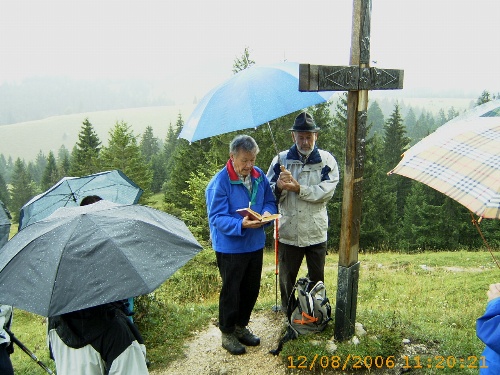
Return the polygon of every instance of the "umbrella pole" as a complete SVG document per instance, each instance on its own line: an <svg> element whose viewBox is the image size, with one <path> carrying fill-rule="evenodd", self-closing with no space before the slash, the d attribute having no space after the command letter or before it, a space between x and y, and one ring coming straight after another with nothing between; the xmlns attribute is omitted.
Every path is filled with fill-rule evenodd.
<svg viewBox="0 0 500 375"><path fill-rule="evenodd" d="M494 255L488 243L481 230L479 226L479 224L482 218L479 218L479 220L476 220L473 213L470 211L469 211L471 216L472 222L475 226L479 233L486 247L490 253L498 268L500 269L500 265Z"/></svg>
<svg viewBox="0 0 500 375"><path fill-rule="evenodd" d="M269 130L272 142L276 152L276 154L278 157L278 164L279 162L279 150L277 146L276 141L275 141L273 133L269 122L267 122L267 123Z"/></svg>
<svg viewBox="0 0 500 375"><path fill-rule="evenodd" d="M19 341L11 331L6 328L4 328L4 329L9 335L12 341L16 344L37 363L41 367L49 374L53 375L54 373L42 362L20 341Z"/></svg>
<svg viewBox="0 0 500 375"><path fill-rule="evenodd" d="M275 306L273 307L273 311L277 312L281 310L283 311L284 306L279 307L278 304L278 266L279 262L278 257L278 249L279 237L278 226L279 222L278 219L275 219ZM274 146L276 152L277 158L277 162L280 163L279 156L279 151L269 122L267 122L272 142ZM284 166L279 166L282 171L286 168Z"/></svg>

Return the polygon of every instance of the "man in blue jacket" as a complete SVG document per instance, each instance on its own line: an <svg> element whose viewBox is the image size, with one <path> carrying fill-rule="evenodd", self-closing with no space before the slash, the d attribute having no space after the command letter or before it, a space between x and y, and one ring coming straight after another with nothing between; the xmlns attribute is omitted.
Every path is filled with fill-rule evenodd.
<svg viewBox="0 0 500 375"><path fill-rule="evenodd" d="M232 354L243 354L246 350L244 345L255 346L260 344L260 339L249 330L247 326L259 293L265 241L264 223L258 220L251 220L248 216L242 217L236 210L248 207L265 217L277 212L276 201L265 174L261 169L255 166L256 157L259 151L258 145L253 138L247 135L241 135L234 138L229 147L230 158L224 167L212 178L205 192L212 245L216 253L217 263L222 281L222 286L219 299L219 325L222 335L222 346Z"/></svg>
<svg viewBox="0 0 500 375"><path fill-rule="evenodd" d="M500 283L491 284L487 293L488 301L484 315L477 320L476 331L478 337L486 346L479 361L480 375L496 375L500 374Z"/></svg>

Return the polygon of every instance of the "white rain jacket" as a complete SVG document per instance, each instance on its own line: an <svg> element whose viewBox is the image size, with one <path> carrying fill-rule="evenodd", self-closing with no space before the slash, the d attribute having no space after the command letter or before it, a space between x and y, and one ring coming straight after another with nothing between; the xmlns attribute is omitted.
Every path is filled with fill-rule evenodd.
<svg viewBox="0 0 500 375"><path fill-rule="evenodd" d="M274 158L268 171L267 176L278 200L280 213L282 217L279 221L279 241L285 244L302 247L309 246L327 241L328 217L326 206L328 202L333 196L336 187L339 181L339 172L337 163L334 157L328 152L315 147L303 165L295 144L287 151L282 151ZM277 180L281 171L280 165L284 166L300 184L300 193L290 192L285 190L278 194L275 189Z"/></svg>
<svg viewBox="0 0 500 375"><path fill-rule="evenodd" d="M48 334L48 337L56 366L56 371L58 375L103 375L107 374L112 375L123 375L128 374L133 375L148 374L148 370L145 361L145 347L135 340L117 357L114 359L108 372L106 372L105 363L101 355L92 345L88 344L80 348L72 348L66 345L60 338L55 329L51 329Z"/></svg>
<svg viewBox="0 0 500 375"><path fill-rule="evenodd" d="M56 366L57 375L144 375L149 374L146 363L146 350L141 335L125 314L113 304L107 304L55 317L49 318L48 345Z"/></svg>
<svg viewBox="0 0 500 375"><path fill-rule="evenodd" d="M13 312L12 306L6 305L0 305L0 345L6 343L10 343L11 340L9 335L8 334L4 329L4 327L8 329L10 329L10 327L12 323L12 310Z"/></svg>

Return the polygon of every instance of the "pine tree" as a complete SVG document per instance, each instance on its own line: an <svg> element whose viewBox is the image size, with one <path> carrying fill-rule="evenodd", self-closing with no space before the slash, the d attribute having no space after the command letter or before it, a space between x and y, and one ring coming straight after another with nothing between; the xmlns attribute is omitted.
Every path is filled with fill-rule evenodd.
<svg viewBox="0 0 500 375"><path fill-rule="evenodd" d="M447 119L449 121L458 116L459 114L460 113L456 111L453 106L448 110L448 114Z"/></svg>
<svg viewBox="0 0 500 375"><path fill-rule="evenodd" d="M441 210L439 205L435 205L429 202L429 191L424 184L418 183L414 183L407 198L407 203L405 207L401 231L400 247L410 252L428 250L436 250L439 246L435 236L438 229L437 224Z"/></svg>
<svg viewBox="0 0 500 375"><path fill-rule="evenodd" d="M18 157L15 162L12 177L11 197L10 208L12 217L15 222L19 222L19 216L21 207L37 194L38 190L36 184L28 171L24 162Z"/></svg>
<svg viewBox="0 0 500 375"><path fill-rule="evenodd" d="M145 201L150 195L150 189L152 177L151 165L146 162L142 156L136 139L130 127L127 123L122 121L115 124L114 128L110 130L109 135L108 146L101 149L99 157L103 170L110 170L119 169L140 187L144 190L141 201Z"/></svg>
<svg viewBox="0 0 500 375"><path fill-rule="evenodd" d="M380 134L376 133L367 143L366 152L366 161L364 166L363 181L363 188L362 213L360 233L360 247L366 249L374 248L378 249L382 248L391 249L396 245L396 234L398 228L396 198L396 192L392 190L390 181L386 173L384 154L384 145Z"/></svg>
<svg viewBox="0 0 500 375"><path fill-rule="evenodd" d="M52 151L50 151L47 160L47 164L42 176L41 183L41 188L43 191L47 190L60 180L57 168L56 160Z"/></svg>
<svg viewBox="0 0 500 375"><path fill-rule="evenodd" d="M441 126L442 125L448 121L443 109L440 109L438 113L437 120L436 118L436 123L437 127Z"/></svg>
<svg viewBox="0 0 500 375"><path fill-rule="evenodd" d="M369 137L371 137L375 134L383 135L384 123L385 122L383 113L377 101L372 101L368 109L367 114L367 122L370 126Z"/></svg>
<svg viewBox="0 0 500 375"><path fill-rule="evenodd" d="M174 127L171 126L167 134L167 138L164 145L165 163L165 178L166 184L170 179L171 173L174 166L175 161L173 157L176 151L177 146L182 140L178 138L184 124L181 113L179 113L176 123Z"/></svg>
<svg viewBox="0 0 500 375"><path fill-rule="evenodd" d="M41 184L42 176L47 164L47 159L46 157L41 150L40 150L36 157L35 162L29 162L28 165L28 170L32 177L35 182L40 185Z"/></svg>
<svg viewBox="0 0 500 375"><path fill-rule="evenodd" d="M399 106L396 104L390 117L387 121L384 128L384 151L386 167L387 169L391 169L397 165L401 159L402 155L409 146L410 140L406 135L406 129L403 123L403 120L400 114Z"/></svg>
<svg viewBox="0 0 500 375"><path fill-rule="evenodd" d="M142 136L141 140L140 145L141 154L147 162L151 162L152 158L159 152L158 138L154 137L153 130L152 126L147 126L145 131Z"/></svg>
<svg viewBox="0 0 500 375"><path fill-rule="evenodd" d="M248 48L249 47L245 47L244 51L241 57L240 58L236 58L233 64L233 73L235 74L242 70L243 70L255 64L255 61L251 60L250 55Z"/></svg>
<svg viewBox="0 0 500 375"><path fill-rule="evenodd" d="M412 140L418 138L418 136L415 136L415 132L414 132L416 125L417 121L415 113L411 107L410 107L406 116L404 119L404 124L407 130L409 136Z"/></svg>
<svg viewBox="0 0 500 375"><path fill-rule="evenodd" d="M318 142L322 149L326 143L327 150L333 155L337 162L339 170L339 175L340 179L333 196L327 205L327 210L329 219L328 240L328 246L334 248L339 248L339 237L341 225L343 193L343 179L345 168L346 140L347 138L347 94L342 92L338 97L334 105L334 111L331 117L331 126L323 132L322 128Z"/></svg>
<svg viewBox="0 0 500 375"><path fill-rule="evenodd" d="M0 201L1 201L6 205L4 206L9 206L10 204L10 194L8 189L7 184L3 176L3 174L0 174Z"/></svg>
<svg viewBox="0 0 500 375"><path fill-rule="evenodd" d="M145 161L150 164L151 168L152 176L150 189L152 193L159 193L165 178L165 166L163 160L163 155L161 155L158 137L154 137L152 126L147 126L147 127L141 138L140 147L141 154Z"/></svg>
<svg viewBox="0 0 500 375"><path fill-rule="evenodd" d="M161 191L167 179L167 163L175 146L177 139L176 133L173 128L171 123L167 132L167 133L162 149L153 157L151 163L152 173L152 178L151 189L153 193L157 193Z"/></svg>
<svg viewBox="0 0 500 375"><path fill-rule="evenodd" d="M7 183L10 181L10 176L12 171L11 168L9 168L7 161L2 153L1 155L0 153L0 175L2 175L6 184Z"/></svg>
<svg viewBox="0 0 500 375"><path fill-rule="evenodd" d="M175 149L169 161L169 164L171 168L169 177L166 181L164 188L164 199L166 203L174 207L178 208L181 212L185 210L191 210L194 208L190 197L183 193L189 189L188 180L191 174L197 175L206 170L206 167L209 163L205 156L208 151L207 145L210 144L208 140L202 140L191 144L183 139L179 139ZM169 212L179 217L178 213L169 209Z"/></svg>
<svg viewBox="0 0 500 375"><path fill-rule="evenodd" d="M394 110L385 125L384 144L384 164L386 172L394 168L399 163L404 152L409 146L410 140L406 135L406 130L404 126L402 118L399 111L399 107L396 103ZM410 180L405 177L397 175L392 175L391 177L392 191L395 191L397 195L397 205L398 219L403 217L406 196L408 195L410 187Z"/></svg>
<svg viewBox="0 0 500 375"><path fill-rule="evenodd" d="M70 154L68 150L66 149L64 145L62 145L59 150L58 153L57 162L58 178L60 179L64 177L66 177L70 175L71 162L70 161Z"/></svg>
<svg viewBox="0 0 500 375"><path fill-rule="evenodd" d="M78 141L72 152L71 159L70 174L75 177L79 177L95 173L101 171L98 158L101 147L101 142L94 130L93 126L89 121L87 117L84 121L78 136Z"/></svg>
<svg viewBox="0 0 500 375"><path fill-rule="evenodd" d="M492 100L491 98L491 94L486 90L484 90L481 94L476 101L476 106L478 106L482 104L484 104Z"/></svg>

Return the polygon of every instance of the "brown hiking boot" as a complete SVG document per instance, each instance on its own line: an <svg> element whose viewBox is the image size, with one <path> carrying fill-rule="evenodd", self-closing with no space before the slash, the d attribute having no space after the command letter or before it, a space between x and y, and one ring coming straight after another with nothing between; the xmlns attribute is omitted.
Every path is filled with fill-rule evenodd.
<svg viewBox="0 0 500 375"><path fill-rule="evenodd" d="M236 326L234 334L238 341L243 344L249 346L258 346L260 343L260 338L252 333L247 327L242 327Z"/></svg>
<svg viewBox="0 0 500 375"><path fill-rule="evenodd" d="M243 354L246 352L246 348L241 344L233 333L230 334L226 333L222 333L222 347L232 354L234 355L238 355Z"/></svg>

